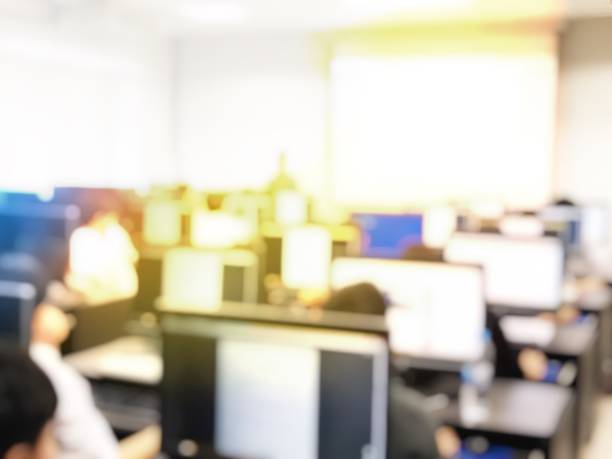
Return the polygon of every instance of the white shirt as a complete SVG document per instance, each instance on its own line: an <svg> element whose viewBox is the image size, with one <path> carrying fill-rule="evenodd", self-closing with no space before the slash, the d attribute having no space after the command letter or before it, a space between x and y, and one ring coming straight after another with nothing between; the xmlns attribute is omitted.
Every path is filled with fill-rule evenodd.
<svg viewBox="0 0 612 459"><path fill-rule="evenodd" d="M30 354L32 358L42 369L50 379L58 398L58 406L55 418L56 424L56 435L61 447L59 459L119 459L118 443L109 425L95 406L91 388L87 381L71 367L64 363L58 350L49 345L41 344L33 344L30 349Z"/></svg>

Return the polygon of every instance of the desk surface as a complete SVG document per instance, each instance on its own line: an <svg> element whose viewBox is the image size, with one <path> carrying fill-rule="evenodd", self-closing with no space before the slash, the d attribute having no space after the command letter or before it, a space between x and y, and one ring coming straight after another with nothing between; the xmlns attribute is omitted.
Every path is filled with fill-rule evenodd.
<svg viewBox="0 0 612 459"><path fill-rule="evenodd" d="M456 427L479 431L513 435L548 440L552 438L556 433L566 411L570 405L572 400L571 390L560 386L516 380L496 380L493 385L488 398L490 406L490 412L488 418L484 421L475 425L468 425L461 419L458 402L454 401L442 410L435 413L444 422Z"/></svg>
<svg viewBox="0 0 612 459"><path fill-rule="evenodd" d="M162 360L156 341L150 338L130 336L118 339L109 343L69 355L65 357L66 362L84 376L90 379L107 379L152 386L156 385L161 381L162 371Z"/></svg>
<svg viewBox="0 0 612 459"><path fill-rule="evenodd" d="M586 312L600 313L611 307L612 301L612 295L609 288L605 287L605 288L594 289L581 294L577 302L578 308Z"/></svg>
<svg viewBox="0 0 612 459"><path fill-rule="evenodd" d="M590 316L581 323L562 326L558 328L554 338L551 343L542 349L545 353L573 357L579 357L589 350L596 340L598 327L598 320L595 316Z"/></svg>
<svg viewBox="0 0 612 459"><path fill-rule="evenodd" d="M557 326L551 339L545 344L537 345L544 353L573 358L578 358L588 351L597 338L598 320L595 316L590 316L579 323L560 326ZM509 342L516 347L522 347L533 346L534 342L530 334L526 335L524 340L516 333L506 335ZM543 325L548 326L541 319L533 318L534 324L542 323Z"/></svg>

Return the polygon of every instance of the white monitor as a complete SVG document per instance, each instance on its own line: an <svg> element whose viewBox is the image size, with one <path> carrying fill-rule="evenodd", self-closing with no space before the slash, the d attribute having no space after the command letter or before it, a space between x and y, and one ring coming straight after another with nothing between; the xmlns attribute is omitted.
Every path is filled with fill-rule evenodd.
<svg viewBox="0 0 612 459"><path fill-rule="evenodd" d="M329 282L329 267L332 256L332 240L330 232L324 227L313 225L305 225L287 230L283 236L282 247L282 266L281 271L283 283L289 288L298 289L304 289L325 290Z"/></svg>
<svg viewBox="0 0 612 459"><path fill-rule="evenodd" d="M388 379L388 345L384 336L358 331L340 331L296 324L266 322L263 318L245 319L233 314L231 319L209 315L204 317L188 316L166 316L162 319L164 372L162 386L163 410L162 415L163 451L173 457L202 457L291 459L352 459L357 458L382 459L386 458Z"/></svg>
<svg viewBox="0 0 612 459"><path fill-rule="evenodd" d="M390 332L391 347L394 352L422 358L433 358L456 361L468 361L481 355L483 348L483 334L485 327L485 309L483 275L479 267L422 262L353 258L336 259L332 266L332 288L336 290L362 282L368 282L376 286L390 301L387 316Z"/></svg>
<svg viewBox="0 0 612 459"><path fill-rule="evenodd" d="M179 244L181 240L182 234L181 220L182 216L180 203L171 201L152 201L145 205L143 213L143 238L146 243L155 246L174 246Z"/></svg>
<svg viewBox="0 0 612 459"><path fill-rule="evenodd" d="M457 233L451 239L445 250L445 259L450 262L479 264L483 266L485 274L486 299L489 304L515 307L524 309L555 310L561 305L564 273L564 252L562 242L557 238L550 237L530 238L511 238L496 234L468 233Z"/></svg>
<svg viewBox="0 0 612 459"><path fill-rule="evenodd" d="M606 246L609 238L609 230L610 232L608 209L602 205L590 205L581 208L580 243L584 250L600 249Z"/></svg>
<svg viewBox="0 0 612 459"><path fill-rule="evenodd" d="M193 306L205 309L219 307L223 301L224 271L222 254L198 249L184 248L175 248L167 251L164 256L162 271L161 293L164 300L164 307L176 307Z"/></svg>

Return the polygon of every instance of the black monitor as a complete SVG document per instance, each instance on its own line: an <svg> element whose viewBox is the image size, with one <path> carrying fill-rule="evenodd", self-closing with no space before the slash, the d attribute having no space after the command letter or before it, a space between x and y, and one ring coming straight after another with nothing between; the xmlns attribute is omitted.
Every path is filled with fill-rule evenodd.
<svg viewBox="0 0 612 459"><path fill-rule="evenodd" d="M389 355L385 327L351 330L350 320L328 321L328 315L351 316L339 313L326 313L319 317L286 317L292 313L267 306L226 305L218 311L195 314L167 313L162 318L164 374L162 385L162 450L171 457L246 459L351 459L358 458L381 459L386 458Z"/></svg>
<svg viewBox="0 0 612 459"><path fill-rule="evenodd" d="M69 239L73 231L78 227L80 220L80 212L76 206L67 206L47 203L29 204L10 204L0 205L0 252L13 252L26 253L35 257L46 267L52 278L59 278L63 276L68 263Z"/></svg>
<svg viewBox="0 0 612 459"><path fill-rule="evenodd" d="M5 347L28 348L30 340L30 331L32 316L35 305L36 290L31 284L8 281L0 281L0 346Z"/></svg>

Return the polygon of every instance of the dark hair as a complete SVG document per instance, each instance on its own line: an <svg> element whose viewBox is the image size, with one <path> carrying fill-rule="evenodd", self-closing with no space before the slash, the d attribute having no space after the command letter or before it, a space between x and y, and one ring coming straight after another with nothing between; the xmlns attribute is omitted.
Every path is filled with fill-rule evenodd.
<svg viewBox="0 0 612 459"><path fill-rule="evenodd" d="M21 443L35 445L44 427L54 416L57 406L57 396L50 381L40 368L32 361L26 353L19 351L9 351L3 348L0 353L0 457L4 457L11 447Z"/></svg>
<svg viewBox="0 0 612 459"><path fill-rule="evenodd" d="M402 256L403 260L410 261L435 262L444 262L444 254L442 250L428 247L424 245L415 245L410 247L406 250Z"/></svg>
<svg viewBox="0 0 612 459"><path fill-rule="evenodd" d="M373 285L369 283L360 283L355 285L349 286L335 292L324 307L325 309L343 312L362 314L379 315L384 315L386 308L386 302L384 297L380 291Z"/></svg>

